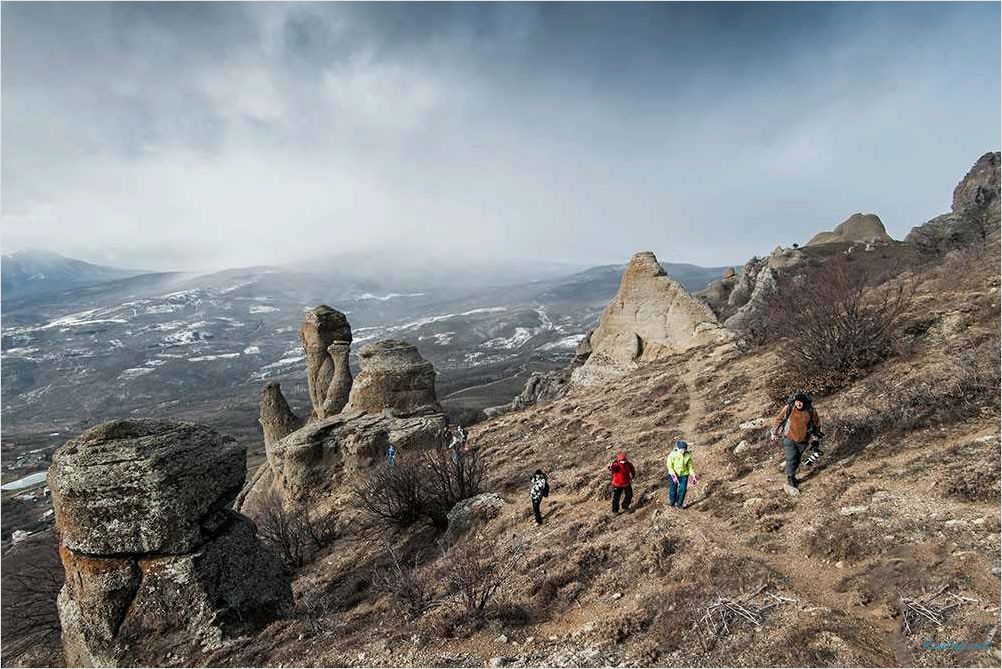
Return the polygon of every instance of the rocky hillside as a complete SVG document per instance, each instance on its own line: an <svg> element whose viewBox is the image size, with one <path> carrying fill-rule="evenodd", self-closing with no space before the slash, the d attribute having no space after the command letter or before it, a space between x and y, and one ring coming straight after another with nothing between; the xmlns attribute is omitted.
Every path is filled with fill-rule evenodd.
<svg viewBox="0 0 1002 669"><path fill-rule="evenodd" d="M988 154L958 188L962 202L945 222L934 219L901 242L864 240L824 243L756 259L723 294L741 287L748 300L694 298L667 277L651 253L637 254L629 265L561 392L475 426L463 457L452 453L429 361L408 343L394 340L359 347L356 330L331 314L302 324L312 410L295 416L274 385L265 387L260 409L269 458L235 499L239 512L253 519L265 545L284 558L292 577L293 606L243 626L217 629L209 643L175 643L168 652L142 623L109 634L127 648L139 645L164 665L481 666L999 666L999 306L998 154ZM800 495L783 490L782 450L766 436L788 388L776 388L790 355L789 342L768 329L762 336L730 324L735 313L762 314L781 300L772 287L836 264L869 276L866 296L905 295L894 314L892 345L814 400L827 434L822 458L803 469ZM664 460L677 437L691 443L698 477L682 510L667 508ZM622 450L637 466L634 513L612 515L606 466ZM4 626L8 631L16 614L7 574L31 549L43 554L39 543L22 542L5 556ZM531 522L528 479L538 467L550 475L542 527ZM215 599L201 620L237 615L247 598ZM52 638L24 650L20 662L53 661ZM360 356L360 372L352 379L336 372L346 345ZM472 487L480 492L444 512L431 503ZM168 513L173 523L202 526L205 510ZM82 444L105 443L90 436L68 444L56 462L65 463ZM983 645L977 650L938 649L928 644L954 641ZM306 538L296 553L282 537L298 526ZM94 591L64 588L80 609ZM382 466L389 443L400 445L395 468ZM125 558L143 567L149 559L139 548ZM198 541L178 552L182 561L200 550ZM64 536L63 563L71 576L72 557ZM131 433L116 435L142 454ZM67 652L79 647L79 634L71 631ZM457 484L450 471L480 482ZM204 603L202 590L181 597ZM424 499L425 484L443 495ZM282 575L265 580L280 592Z"/></svg>

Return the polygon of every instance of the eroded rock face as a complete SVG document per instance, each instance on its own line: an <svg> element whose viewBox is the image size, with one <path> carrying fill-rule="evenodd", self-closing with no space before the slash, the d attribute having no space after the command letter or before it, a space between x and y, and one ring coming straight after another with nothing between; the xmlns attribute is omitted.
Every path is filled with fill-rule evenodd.
<svg viewBox="0 0 1002 669"><path fill-rule="evenodd" d="M68 442L54 454L49 473L66 581L57 601L67 663L71 666L121 666L164 665L167 652L196 652L273 618L292 601L289 578L280 560L258 542L253 522L227 508L239 491L245 475L245 453L234 441L196 424L146 420L107 422Z"/></svg>
<svg viewBox="0 0 1002 669"><path fill-rule="evenodd" d="M807 246L812 246L830 243L844 243L892 241L879 217L874 214L855 213L842 223L837 226L833 231L819 232L807 242Z"/></svg>
<svg viewBox="0 0 1002 669"><path fill-rule="evenodd" d="M397 340L381 340L365 347L358 353L360 372L354 382L345 411L375 413L387 410L399 415L409 415L439 413L443 410L438 403L435 391L435 372L432 364L421 356L413 344Z"/></svg>
<svg viewBox="0 0 1002 669"><path fill-rule="evenodd" d="M265 448L267 453L272 445L294 431L302 427L302 421L293 413L281 391L280 384L276 382L267 382L262 389L259 405L259 421L262 427Z"/></svg>
<svg viewBox="0 0 1002 669"><path fill-rule="evenodd" d="M593 385L614 378L636 367L639 362L654 360L710 343L723 343L733 340L733 334L721 326L712 310L704 303L687 293L684 288L666 274L652 252L634 254L624 274L617 294L606 308L597 327L590 334L588 341L591 351L585 363L573 371L572 380L574 384Z"/></svg>
<svg viewBox="0 0 1002 669"><path fill-rule="evenodd" d="M424 415L405 418L394 417L383 413L373 414L345 411L340 414L308 425L275 444L273 448L273 478L286 498L297 501L322 499L358 479L357 473L384 461L387 447L392 442L396 448L399 457L408 450L441 447L447 444L447 421L444 414Z"/></svg>
<svg viewBox="0 0 1002 669"><path fill-rule="evenodd" d="M145 419L107 422L80 434L55 452L48 475L56 521L61 530L63 543L70 549L93 555L189 552L204 541L202 523L214 513L229 506L244 485L246 461L244 449L231 438L224 437L209 428L190 423Z"/></svg>
<svg viewBox="0 0 1002 669"><path fill-rule="evenodd" d="M960 182L954 190L951 212L934 218L922 225L913 228L905 238L906 242L911 243L927 254L940 254L977 244L997 244L1000 233L1000 152L989 152L982 156Z"/></svg>
<svg viewBox="0 0 1002 669"><path fill-rule="evenodd" d="M344 404L338 407L336 398L347 395L351 386L351 377L347 362L347 352L343 358L334 359L330 349L336 343L341 345L334 350L340 356L341 346L346 352L352 340L351 328L344 314L326 305L321 305L306 313L300 329L300 337L307 363L307 378L314 419L321 419L340 411ZM328 397L333 398L328 403Z"/></svg>

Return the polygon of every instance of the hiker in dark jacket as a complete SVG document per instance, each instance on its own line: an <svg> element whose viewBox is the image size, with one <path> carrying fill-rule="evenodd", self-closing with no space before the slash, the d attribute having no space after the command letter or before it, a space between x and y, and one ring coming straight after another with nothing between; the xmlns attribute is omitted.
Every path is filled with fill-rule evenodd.
<svg viewBox="0 0 1002 669"><path fill-rule="evenodd" d="M636 469L628 459L626 453L617 453L616 460L607 467L612 475L611 483L613 488L612 503L612 512L617 515L620 511L620 500L622 497L622 508L628 513L632 513L631 505L633 496L632 481L636 476Z"/></svg>
<svg viewBox="0 0 1002 669"><path fill-rule="evenodd" d="M543 521L540 507L542 499L548 496L549 492L549 487L546 475L542 470L537 469L534 474L531 480L530 497L533 512L537 525L542 525Z"/></svg>
<svg viewBox="0 0 1002 669"><path fill-rule="evenodd" d="M785 469L788 491L792 494L799 494L799 482L796 476L804 451L808 448L812 435L821 435L820 419L813 407L810 395L802 392L795 393L774 419L771 434L771 440L782 439L785 455Z"/></svg>

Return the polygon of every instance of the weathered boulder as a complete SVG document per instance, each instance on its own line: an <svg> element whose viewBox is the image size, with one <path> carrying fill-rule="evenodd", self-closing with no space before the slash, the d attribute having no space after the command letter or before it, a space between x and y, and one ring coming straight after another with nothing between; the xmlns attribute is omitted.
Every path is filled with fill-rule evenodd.
<svg viewBox="0 0 1002 669"><path fill-rule="evenodd" d="M392 442L400 454L410 449L442 447L447 444L447 420L444 414L423 415L404 418L394 417L384 413L372 414L345 411L338 415L311 423L276 443L272 450L272 469L274 481L287 499L300 501L309 499L316 500L324 498L355 479L358 472L368 470L375 464L384 460L387 445Z"/></svg>
<svg viewBox="0 0 1002 669"><path fill-rule="evenodd" d="M720 325L712 310L703 302L688 294L682 286L668 276L652 252L641 252L633 256L622 278L618 292L603 313L598 325L587 339L591 352L585 363L573 371L572 380L573 384L594 385L616 377L636 367L638 363L657 359L688 350L694 347L713 343L720 344L734 340L734 334Z"/></svg>
<svg viewBox="0 0 1002 669"><path fill-rule="evenodd" d="M855 213L838 226L832 231L819 232L807 242L806 246L813 246L831 243L840 243L892 241L879 217L874 214Z"/></svg>
<svg viewBox="0 0 1002 669"><path fill-rule="evenodd" d="M951 212L934 218L910 231L905 240L927 254L940 254L977 244L997 244L1000 233L1000 152L988 152L981 157L954 189Z"/></svg>
<svg viewBox="0 0 1002 669"><path fill-rule="evenodd" d="M107 422L66 443L54 454L49 473L66 582L57 600L66 659L68 666L164 666L168 653L196 653L232 635L242 634L275 617L293 602L289 577L280 559L258 542L252 521L226 508L240 489L246 465L243 449L207 428L190 423L144 420Z"/></svg>
<svg viewBox="0 0 1002 669"><path fill-rule="evenodd" d="M496 407L491 407L485 410L487 416L492 417L513 411L518 411L535 405L554 401L565 396L569 389L572 371L576 365L573 364L565 368L546 372L535 372L531 373L521 393L512 400L509 404Z"/></svg>
<svg viewBox="0 0 1002 669"><path fill-rule="evenodd" d="M345 314L326 305L320 305L306 313L300 329L300 337L307 363L307 378L314 419L321 419L340 411L343 405L337 407L337 398L348 395L345 386L350 390L351 378L347 363L347 354L340 358L341 348L348 349L352 340L351 329ZM337 360L331 354L331 346L337 343L342 344L334 350L339 356Z"/></svg>
<svg viewBox="0 0 1002 669"><path fill-rule="evenodd" d="M397 340L382 340L364 347L358 354L360 371L353 385L345 411L375 413L390 410L399 415L409 415L438 413L442 411L435 393L435 371L433 365L421 356L413 344Z"/></svg>
<svg viewBox="0 0 1002 669"><path fill-rule="evenodd" d="M348 402L353 383L349 363L350 341L336 341L328 347L328 354L334 366L331 380L328 386L324 400L323 415L328 416L334 415L340 412Z"/></svg>
<svg viewBox="0 0 1002 669"><path fill-rule="evenodd" d="M470 531L481 527L501 514L506 502L501 496L495 493L483 493L459 502L447 514L448 524L444 539L446 544L453 544L462 536Z"/></svg>
<svg viewBox="0 0 1002 669"><path fill-rule="evenodd" d="M243 487L246 463L245 450L231 438L223 437L210 428L189 423L144 419L111 421L88 430L56 451L48 475L57 525L61 528L63 543L72 550L95 555L131 553L187 553L203 542L203 523L217 512L228 507Z"/></svg>

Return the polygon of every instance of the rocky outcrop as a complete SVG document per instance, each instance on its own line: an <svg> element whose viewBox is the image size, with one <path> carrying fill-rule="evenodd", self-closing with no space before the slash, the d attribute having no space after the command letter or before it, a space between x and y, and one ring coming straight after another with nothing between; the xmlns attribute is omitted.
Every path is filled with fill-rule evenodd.
<svg viewBox="0 0 1002 669"><path fill-rule="evenodd" d="M976 244L997 243L1000 232L1000 152L989 152L982 156L954 189L951 212L934 218L922 225L912 229L905 239L925 253L936 255Z"/></svg>
<svg viewBox="0 0 1002 669"><path fill-rule="evenodd" d="M300 329L300 337L307 363L307 378L314 419L321 419L340 412L350 391L352 381L347 358L347 352L352 340L351 328L344 314L326 305L321 305L306 313Z"/></svg>
<svg viewBox="0 0 1002 669"><path fill-rule="evenodd" d="M61 543L60 552L67 580L57 600L68 666L132 666L165 664L167 652L196 652L263 623L292 603L289 578L278 558L258 542L253 523L228 508L244 482L246 462L243 447L207 428L193 424L145 419L104 423L68 442L54 454L48 477Z"/></svg>
<svg viewBox="0 0 1002 669"><path fill-rule="evenodd" d="M619 376L643 362L654 360L688 350L694 347L712 343L723 344L733 340L733 334L721 326L712 310L704 303L687 293L683 287L668 276L651 251L634 254L624 274L617 294L606 308L597 327L590 334L587 340L590 352L585 363L573 371L572 384L594 385Z"/></svg>
<svg viewBox="0 0 1002 669"><path fill-rule="evenodd" d="M735 331L743 330L760 317L766 306L769 294L776 288L776 273L793 268L807 261L807 255L802 249L777 247L770 255L764 258L754 257L745 264L740 273L728 276L712 283L694 296L706 303L722 323L728 328Z"/></svg>
<svg viewBox="0 0 1002 669"><path fill-rule="evenodd" d="M352 387L345 411L375 413L388 410L397 415L409 415L441 413L442 409L437 400L435 389L435 371L433 365L421 356L413 344L397 340L383 340L366 346L358 353L360 371Z"/></svg>
<svg viewBox="0 0 1002 669"><path fill-rule="evenodd" d="M383 413L375 414L345 411L338 415L311 423L273 445L271 458L273 479L286 499L298 501L323 499L356 479L359 472L367 470L385 459L386 447L392 442L397 449L398 457L407 450L441 447L447 445L447 421L444 414L425 415L406 418L395 417Z"/></svg>
<svg viewBox="0 0 1002 669"><path fill-rule="evenodd" d="M573 366L569 366L565 368L548 372L532 372L521 393L506 405L488 408L485 412L488 418L512 411L518 411L535 405L554 401L565 396L569 389Z"/></svg>
<svg viewBox="0 0 1002 669"><path fill-rule="evenodd" d="M495 493L482 493L457 503L447 515L448 524L443 540L448 546L457 541L464 535L472 530L476 530L500 515L506 503L502 497Z"/></svg>
<svg viewBox="0 0 1002 669"><path fill-rule="evenodd" d="M874 214L855 213L838 226L833 231L819 232L807 242L806 246L814 246L831 243L844 243L892 241L879 217Z"/></svg>
<svg viewBox="0 0 1002 669"><path fill-rule="evenodd" d="M266 454L272 445L294 431L302 427L302 421L293 413L281 391L280 384L276 382L267 382L262 389L259 405L259 421L262 427L264 443Z"/></svg>

